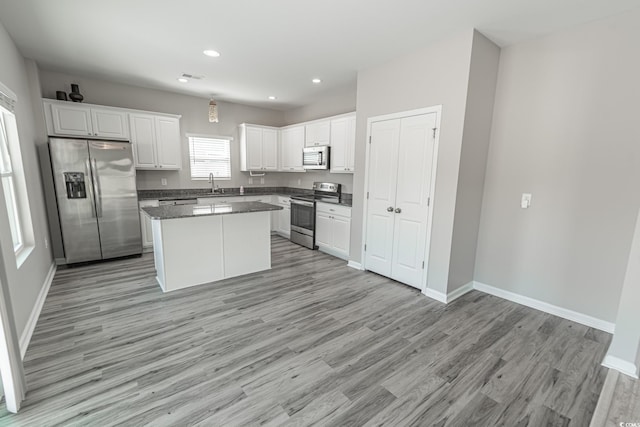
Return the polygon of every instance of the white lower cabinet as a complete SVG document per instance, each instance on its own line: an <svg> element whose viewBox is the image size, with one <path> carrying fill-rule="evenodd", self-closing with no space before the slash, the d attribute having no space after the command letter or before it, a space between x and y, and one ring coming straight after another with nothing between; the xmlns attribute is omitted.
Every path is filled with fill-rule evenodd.
<svg viewBox="0 0 640 427"><path fill-rule="evenodd" d="M147 215L140 208L140 217L141 229L143 252L150 252L153 247L153 236L152 231L151 220L149 216ZM148 207L155 207L159 206L159 200L144 200L139 202L139 208Z"/></svg>
<svg viewBox="0 0 640 427"><path fill-rule="evenodd" d="M290 198L285 196L274 196L276 200L275 199L275 204L282 207L282 210L274 211L274 230L280 235L284 237L289 238L290 236L291 222L291 217Z"/></svg>
<svg viewBox="0 0 640 427"><path fill-rule="evenodd" d="M320 250L343 259L347 260L349 256L351 213L351 208L344 206L318 202L316 205L316 244Z"/></svg>

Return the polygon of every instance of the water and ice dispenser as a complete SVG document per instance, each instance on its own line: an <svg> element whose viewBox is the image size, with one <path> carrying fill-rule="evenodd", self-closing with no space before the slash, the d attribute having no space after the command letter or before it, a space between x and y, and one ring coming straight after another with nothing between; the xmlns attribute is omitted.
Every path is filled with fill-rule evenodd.
<svg viewBox="0 0 640 427"><path fill-rule="evenodd" d="M67 196L68 199L82 199L86 198L85 175L83 172L64 172Z"/></svg>

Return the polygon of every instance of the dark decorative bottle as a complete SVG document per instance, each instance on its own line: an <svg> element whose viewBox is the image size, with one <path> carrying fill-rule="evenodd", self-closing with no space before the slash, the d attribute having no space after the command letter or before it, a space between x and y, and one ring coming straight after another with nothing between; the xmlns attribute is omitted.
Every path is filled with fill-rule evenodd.
<svg viewBox="0 0 640 427"><path fill-rule="evenodd" d="M81 102L84 98L82 94L80 94L79 90L79 86L76 84L71 84L71 91L69 94L69 98L74 102Z"/></svg>

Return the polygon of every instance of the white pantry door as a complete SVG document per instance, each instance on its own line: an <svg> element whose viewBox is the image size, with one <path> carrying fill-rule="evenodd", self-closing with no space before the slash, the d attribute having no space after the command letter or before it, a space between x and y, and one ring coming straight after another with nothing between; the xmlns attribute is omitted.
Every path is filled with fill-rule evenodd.
<svg viewBox="0 0 640 427"><path fill-rule="evenodd" d="M436 113L422 115L401 119L401 137L399 146L397 186L396 188L394 242L392 264L392 278L417 288L421 287L425 258L426 242L428 230L428 206L430 194L434 147L435 140L433 136L433 130L436 126Z"/></svg>
<svg viewBox="0 0 640 427"><path fill-rule="evenodd" d="M368 199L367 228L365 255L366 269L390 277L392 269L392 259L396 189L398 145L400 136L400 120L389 120L372 123L369 162L369 182L367 195Z"/></svg>
<svg viewBox="0 0 640 427"><path fill-rule="evenodd" d="M368 198L365 259L366 269L386 276L417 288L421 288L426 254L426 246L428 231L428 214L435 143L434 132L437 116L435 112L395 119L371 122L371 143L369 152L368 175Z"/></svg>

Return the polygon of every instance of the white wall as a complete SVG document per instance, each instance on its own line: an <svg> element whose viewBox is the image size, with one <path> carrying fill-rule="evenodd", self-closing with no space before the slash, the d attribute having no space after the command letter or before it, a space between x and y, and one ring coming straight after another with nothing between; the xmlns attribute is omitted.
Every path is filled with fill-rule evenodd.
<svg viewBox="0 0 640 427"><path fill-rule="evenodd" d="M36 142L38 138L32 107L29 77L32 73L4 28L0 24L0 81L17 95L18 99L16 114L21 152L25 174L28 199L33 226L35 247L21 267L17 268L2 188L0 186L0 240L11 298L18 336L22 335L41 291L48 273L53 264L51 249L45 247L45 238L49 240L49 234L46 217L40 170L36 153Z"/></svg>
<svg viewBox="0 0 640 427"><path fill-rule="evenodd" d="M611 322L615 320L637 213L640 206L640 129L638 125L640 90L640 12L636 11L502 49L501 55L475 271L476 280L487 284ZM531 209L523 210L518 206L522 192L531 192L533 196Z"/></svg>
<svg viewBox="0 0 640 427"><path fill-rule="evenodd" d="M313 120L349 112L355 111L356 107L356 92L357 84L355 80L351 84L326 90L320 85L317 86L318 93L314 100L311 104L288 110L284 112L284 120L287 125Z"/></svg>
<svg viewBox="0 0 640 427"><path fill-rule="evenodd" d="M284 112L218 101L220 123L212 123L208 122L208 99L164 91L121 84L102 80L41 69L40 76L43 98L54 98L57 90L69 92L71 83L77 83L85 98L83 102L95 104L137 109L182 115L181 121L182 147L182 170L173 172L163 171L137 171L137 189L162 189L161 178L167 178L167 189L182 188L201 188L209 186L206 180L192 181L190 177L188 141L184 134L192 133L216 135L233 137L232 148L232 180L216 182L222 187L236 187L249 185L249 172L240 172L240 155L238 125L244 122L272 126L282 126L284 121ZM264 177L265 185L280 185L280 174L269 173ZM252 186L260 186L260 178L254 179Z"/></svg>
<svg viewBox="0 0 640 427"><path fill-rule="evenodd" d="M500 52L500 48L477 31L474 31L464 123L462 147L460 162L455 211L447 294L473 281L478 233L481 213L483 190L491 127Z"/></svg>
<svg viewBox="0 0 640 427"><path fill-rule="evenodd" d="M364 188L367 123L368 118L381 115L437 105L442 105L442 115L434 207L433 227L428 276L429 287L446 294L448 280L455 208L469 74L473 31L469 30L450 38L432 44L412 54L387 63L358 73L356 149L356 172L354 178L354 201L352 215L351 246L350 260L361 262Z"/></svg>
<svg viewBox="0 0 640 427"><path fill-rule="evenodd" d="M624 282L617 313L615 333L606 358L614 358L625 362L628 368L624 373L640 375L640 312L638 308L640 303L640 210L637 217L631 250L629 256ZM610 360L612 366L620 367L616 360Z"/></svg>

